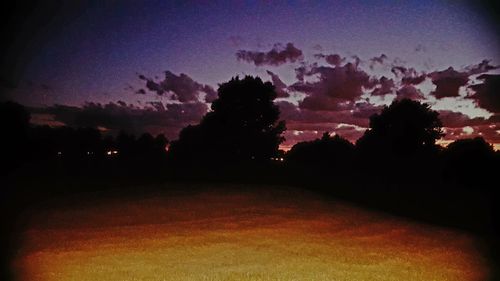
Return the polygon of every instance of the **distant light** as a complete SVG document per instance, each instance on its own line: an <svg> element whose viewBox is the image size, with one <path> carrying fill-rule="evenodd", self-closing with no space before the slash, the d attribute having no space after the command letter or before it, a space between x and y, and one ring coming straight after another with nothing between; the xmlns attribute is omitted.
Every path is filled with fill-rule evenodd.
<svg viewBox="0 0 500 281"><path fill-rule="evenodd" d="M284 158L279 158L279 161L283 162L284 160Z"/></svg>
<svg viewBox="0 0 500 281"><path fill-rule="evenodd" d="M473 128L469 126L466 126L462 128L463 133L467 134L468 135L472 134L474 131L474 129Z"/></svg>
<svg viewBox="0 0 500 281"><path fill-rule="evenodd" d="M62 155L62 153L63 152L59 151L58 150L57 155Z"/></svg>
<svg viewBox="0 0 500 281"><path fill-rule="evenodd" d="M114 155L118 154L118 151L117 150L108 150L107 152L106 150L106 155L111 155L109 156Z"/></svg>

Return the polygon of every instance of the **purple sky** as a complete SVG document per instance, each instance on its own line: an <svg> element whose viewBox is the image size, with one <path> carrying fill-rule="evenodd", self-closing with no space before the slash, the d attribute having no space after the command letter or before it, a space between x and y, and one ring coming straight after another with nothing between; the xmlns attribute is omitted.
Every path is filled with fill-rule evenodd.
<svg viewBox="0 0 500 281"><path fill-rule="evenodd" d="M289 1L280 5L265 1L91 1L86 4L53 12L53 23L37 31L42 34L30 43L29 59L23 58L16 78L17 88L7 90L7 97L27 105L42 108L51 108L55 104L82 107L88 102L117 105L114 110L138 116L144 106L157 111L165 111L180 101L196 111L187 118L182 117L183 109L167 114L170 122L143 125L174 138L179 126L196 121L203 113L202 103L205 92L197 87L214 87L236 75L257 75L276 84L281 81L286 98L280 101L284 115L289 123L288 142L315 137L317 131L347 132L347 137L353 141L366 126L366 114L389 102L401 93L428 102L437 110L447 110L444 117L452 119L456 132L454 139L464 135L475 135L488 126L487 139L500 143L500 127L495 106L484 105L486 99L470 98L476 88L469 86L486 81L476 79L483 74L500 73L495 67L500 64L500 41L491 24L479 10L461 1L372 1L368 4L356 1ZM171 83L161 97L147 88L147 80L156 83ZM39 118L52 119L67 124L72 122L54 113L53 109L46 111L40 110ZM373 95L373 89L382 87L381 76L394 80L394 86L387 82L388 95ZM200 100L182 100L182 91L201 91ZM426 79L421 83L405 87L402 79L420 75ZM332 108L320 109L308 106L316 102L325 97ZM352 84L349 69L352 65L360 87L345 88L345 84ZM302 66L309 71L304 81L298 81L297 70ZM326 56L338 53L339 64L333 66ZM303 90L319 79L325 78L323 85L315 84L315 90ZM285 57L280 58L266 57L273 49ZM454 87L447 83L458 83L459 95L449 93ZM350 119L349 115L363 114L364 121ZM394 67L404 67L408 73L395 72ZM300 56L289 55L292 50L300 50ZM364 75L377 82L372 83L357 75ZM164 71L171 73L170 79L165 79ZM347 79L341 79L342 71L346 71ZM344 100L338 100L335 93L340 93ZM136 94L142 88L147 94ZM360 88L362 93L349 92ZM342 110L333 107L348 106ZM488 59L488 64L479 64ZM337 101L330 103L332 96ZM301 100L310 96L307 102Z"/></svg>

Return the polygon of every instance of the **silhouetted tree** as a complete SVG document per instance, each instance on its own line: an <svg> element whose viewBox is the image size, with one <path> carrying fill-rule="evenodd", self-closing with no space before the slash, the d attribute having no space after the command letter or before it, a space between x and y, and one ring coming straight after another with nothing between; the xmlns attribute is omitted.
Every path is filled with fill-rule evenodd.
<svg viewBox="0 0 500 281"><path fill-rule="evenodd" d="M0 167L3 170L8 170L13 168L23 161L27 155L27 151L26 150L27 146L30 116L29 112L21 105L13 102L8 101L0 103L0 129L1 133L0 140L0 153L2 154L0 158Z"/></svg>
<svg viewBox="0 0 500 281"><path fill-rule="evenodd" d="M435 142L444 135L441 129L442 125L437 112L430 109L429 105L408 99L394 101L389 107L385 107L380 114L376 114L370 117L370 129L357 141L357 145L360 149L370 153L381 153L387 156L409 156L427 149L431 149L435 148Z"/></svg>
<svg viewBox="0 0 500 281"><path fill-rule="evenodd" d="M218 98L212 103L211 111L206 114L198 125L185 127L181 132L178 140L173 142L170 147L170 154L173 159L194 163L198 162L224 162L228 163L254 161L267 161L278 154L278 146L284 139L281 135L285 128L284 121L278 121L280 112L278 107L273 102L277 95L273 85L268 82L264 83L260 78L247 76L243 79L233 78L228 82L220 85L218 92Z"/></svg>
<svg viewBox="0 0 500 281"><path fill-rule="evenodd" d="M443 134L441 128L441 122L436 111L431 110L429 105L408 99L394 101L390 106L384 108L380 114L376 114L370 117L370 127L361 138L357 141L356 145L359 157L358 161L365 172L373 173L376 179L393 181L397 180L416 181L428 180L437 175L437 156L440 148L435 143ZM419 176L418 170L425 170L425 177Z"/></svg>
<svg viewBox="0 0 500 281"><path fill-rule="evenodd" d="M330 173L335 173L344 172L351 168L354 158L354 145L347 140L337 135L332 137L328 132L324 132L322 138L311 141L300 142L294 145L290 151L286 155L287 163L300 166L303 169L311 168L316 170L327 171Z"/></svg>
<svg viewBox="0 0 500 281"><path fill-rule="evenodd" d="M495 182L500 164L498 155L495 152L492 146L481 137L477 137L472 139L465 139L457 140L447 146L447 147L443 152L443 171L446 179L456 183L464 183L476 187Z"/></svg>

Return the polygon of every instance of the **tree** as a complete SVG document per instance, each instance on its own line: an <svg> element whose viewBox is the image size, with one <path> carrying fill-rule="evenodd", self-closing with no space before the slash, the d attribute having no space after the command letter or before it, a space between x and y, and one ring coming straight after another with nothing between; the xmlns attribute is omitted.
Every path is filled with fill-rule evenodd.
<svg viewBox="0 0 500 281"><path fill-rule="evenodd" d="M3 170L10 170L23 162L28 155L27 151L28 147L28 134L30 126L30 114L22 105L8 101L0 103L0 129L2 132L0 138L0 168Z"/></svg>
<svg viewBox="0 0 500 281"><path fill-rule="evenodd" d="M385 107L380 114L376 114L370 117L370 129L358 140L356 145L363 153L374 154L384 154L385 156L402 157L412 156L425 151L436 149L435 142L444 135L441 130L442 124L438 117L438 112L431 110L429 105L408 99L394 101L389 107Z"/></svg>
<svg viewBox="0 0 500 281"><path fill-rule="evenodd" d="M337 135L332 137L328 132L324 132L322 138L311 141L300 142L294 145L290 151L286 154L287 162L293 165L298 165L302 167L326 170L333 172L345 171L349 169L354 158L354 145L347 140Z"/></svg>
<svg viewBox="0 0 500 281"><path fill-rule="evenodd" d="M278 121L280 113L279 108L273 102L277 95L274 86L268 82L264 82L258 77L247 76L243 79L235 78L219 86L218 97L211 105L211 111L206 114L198 125L185 127L181 132L178 140L171 143L170 154L176 160L195 162L212 162L216 161L227 162L267 161L278 154L278 146L284 139L281 135L285 128L284 121Z"/></svg>
<svg viewBox="0 0 500 281"><path fill-rule="evenodd" d="M477 137L472 139L465 139L457 140L447 146L447 147L443 152L443 171L446 179L454 182L463 183L476 186L495 182L500 161L492 146L481 137Z"/></svg>

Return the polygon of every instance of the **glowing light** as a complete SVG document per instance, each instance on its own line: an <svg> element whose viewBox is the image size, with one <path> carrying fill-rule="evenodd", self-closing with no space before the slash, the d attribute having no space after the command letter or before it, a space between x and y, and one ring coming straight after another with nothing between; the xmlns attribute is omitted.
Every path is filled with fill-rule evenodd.
<svg viewBox="0 0 500 281"><path fill-rule="evenodd" d="M112 156L110 155L114 155L118 154L118 151L117 150L110 150L106 152L106 154Z"/></svg>
<svg viewBox="0 0 500 281"><path fill-rule="evenodd" d="M469 126L466 126L462 128L463 133L466 133L464 134L469 135L473 133L474 131L474 129L473 128Z"/></svg>

